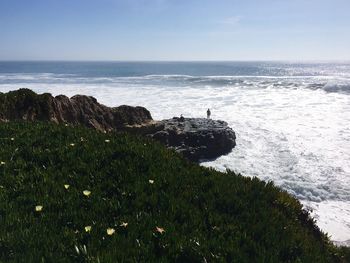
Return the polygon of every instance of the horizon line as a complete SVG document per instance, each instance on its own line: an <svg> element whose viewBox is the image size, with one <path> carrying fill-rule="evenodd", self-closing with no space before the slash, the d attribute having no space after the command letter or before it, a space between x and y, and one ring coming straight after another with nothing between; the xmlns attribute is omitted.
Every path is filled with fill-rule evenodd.
<svg viewBox="0 0 350 263"><path fill-rule="evenodd" d="M292 63L350 63L350 59L343 59L345 60L337 59L322 59L318 60L308 59L295 60L281 59L272 59L260 60L262 59L255 60L251 59L243 60L132 60L134 59L128 60L115 60L109 59L105 60L83 59L85 60L66 59L68 60L60 59L27 59L19 60L21 59L5 60L0 60L1 63L8 62L84 62L88 63L95 62L102 62L107 63L105 62L116 63L133 63L131 62L138 63L136 62L143 63L173 63L189 63L204 62L208 63L227 62L269 62Z"/></svg>

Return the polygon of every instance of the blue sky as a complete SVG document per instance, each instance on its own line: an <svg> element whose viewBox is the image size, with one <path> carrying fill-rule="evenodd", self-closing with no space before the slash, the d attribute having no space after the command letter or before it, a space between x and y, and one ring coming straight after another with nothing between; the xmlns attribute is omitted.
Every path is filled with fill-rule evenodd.
<svg viewBox="0 0 350 263"><path fill-rule="evenodd" d="M350 60L350 0L181 0L0 0L0 60L295 60Z"/></svg>

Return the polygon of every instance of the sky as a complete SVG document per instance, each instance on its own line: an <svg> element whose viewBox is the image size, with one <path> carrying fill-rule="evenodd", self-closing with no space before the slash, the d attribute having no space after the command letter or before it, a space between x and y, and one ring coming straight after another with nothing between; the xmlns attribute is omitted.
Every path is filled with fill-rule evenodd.
<svg viewBox="0 0 350 263"><path fill-rule="evenodd" d="M294 61L327 60L350 60L350 0L173 0L0 0L0 60L138 60L172 60L176 61L199 60L290 60Z"/></svg>

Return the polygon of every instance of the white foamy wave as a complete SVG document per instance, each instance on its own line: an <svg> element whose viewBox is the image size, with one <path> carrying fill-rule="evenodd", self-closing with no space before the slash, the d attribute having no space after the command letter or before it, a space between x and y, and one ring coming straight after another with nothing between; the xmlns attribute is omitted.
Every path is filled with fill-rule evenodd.
<svg viewBox="0 0 350 263"><path fill-rule="evenodd" d="M350 202L332 201L325 201L323 202L305 202L306 206L312 210L312 216L315 218L318 225L321 229L327 229L331 239L338 245L345 246L350 246L350 224L348 218L350 218Z"/></svg>
<svg viewBox="0 0 350 263"><path fill-rule="evenodd" d="M69 78L74 76L74 74L64 74L44 73L20 73L22 74L14 73L3 73L1 74L0 75L0 80L6 81L7 80L37 80L52 79Z"/></svg>
<svg viewBox="0 0 350 263"><path fill-rule="evenodd" d="M201 88L204 86L209 86L215 88L239 86L246 89L277 88L283 88L302 89L306 88L313 89L321 89L327 92L331 92L350 93L350 78L330 76L251 76L242 75L240 76L202 76L180 75L156 75L134 76L112 76L96 77L81 76L73 74L35 73L17 74L6 74L2 73L0 76L0 84L28 84L32 83L40 84L44 83L49 84L92 84L108 85L118 87L123 87L139 85L144 86L182 87L193 86L191 87Z"/></svg>

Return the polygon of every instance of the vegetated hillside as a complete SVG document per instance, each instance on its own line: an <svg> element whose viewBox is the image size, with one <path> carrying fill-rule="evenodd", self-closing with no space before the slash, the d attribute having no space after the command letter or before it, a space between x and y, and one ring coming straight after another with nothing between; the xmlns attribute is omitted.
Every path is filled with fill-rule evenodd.
<svg viewBox="0 0 350 263"><path fill-rule="evenodd" d="M340 251L331 244L326 236L321 233L297 200L269 183L236 175L232 171L225 174L190 163L174 152L157 143L130 135L113 133L105 134L84 128L42 123L1 123L0 131L0 262L225 262L346 262Z"/></svg>

